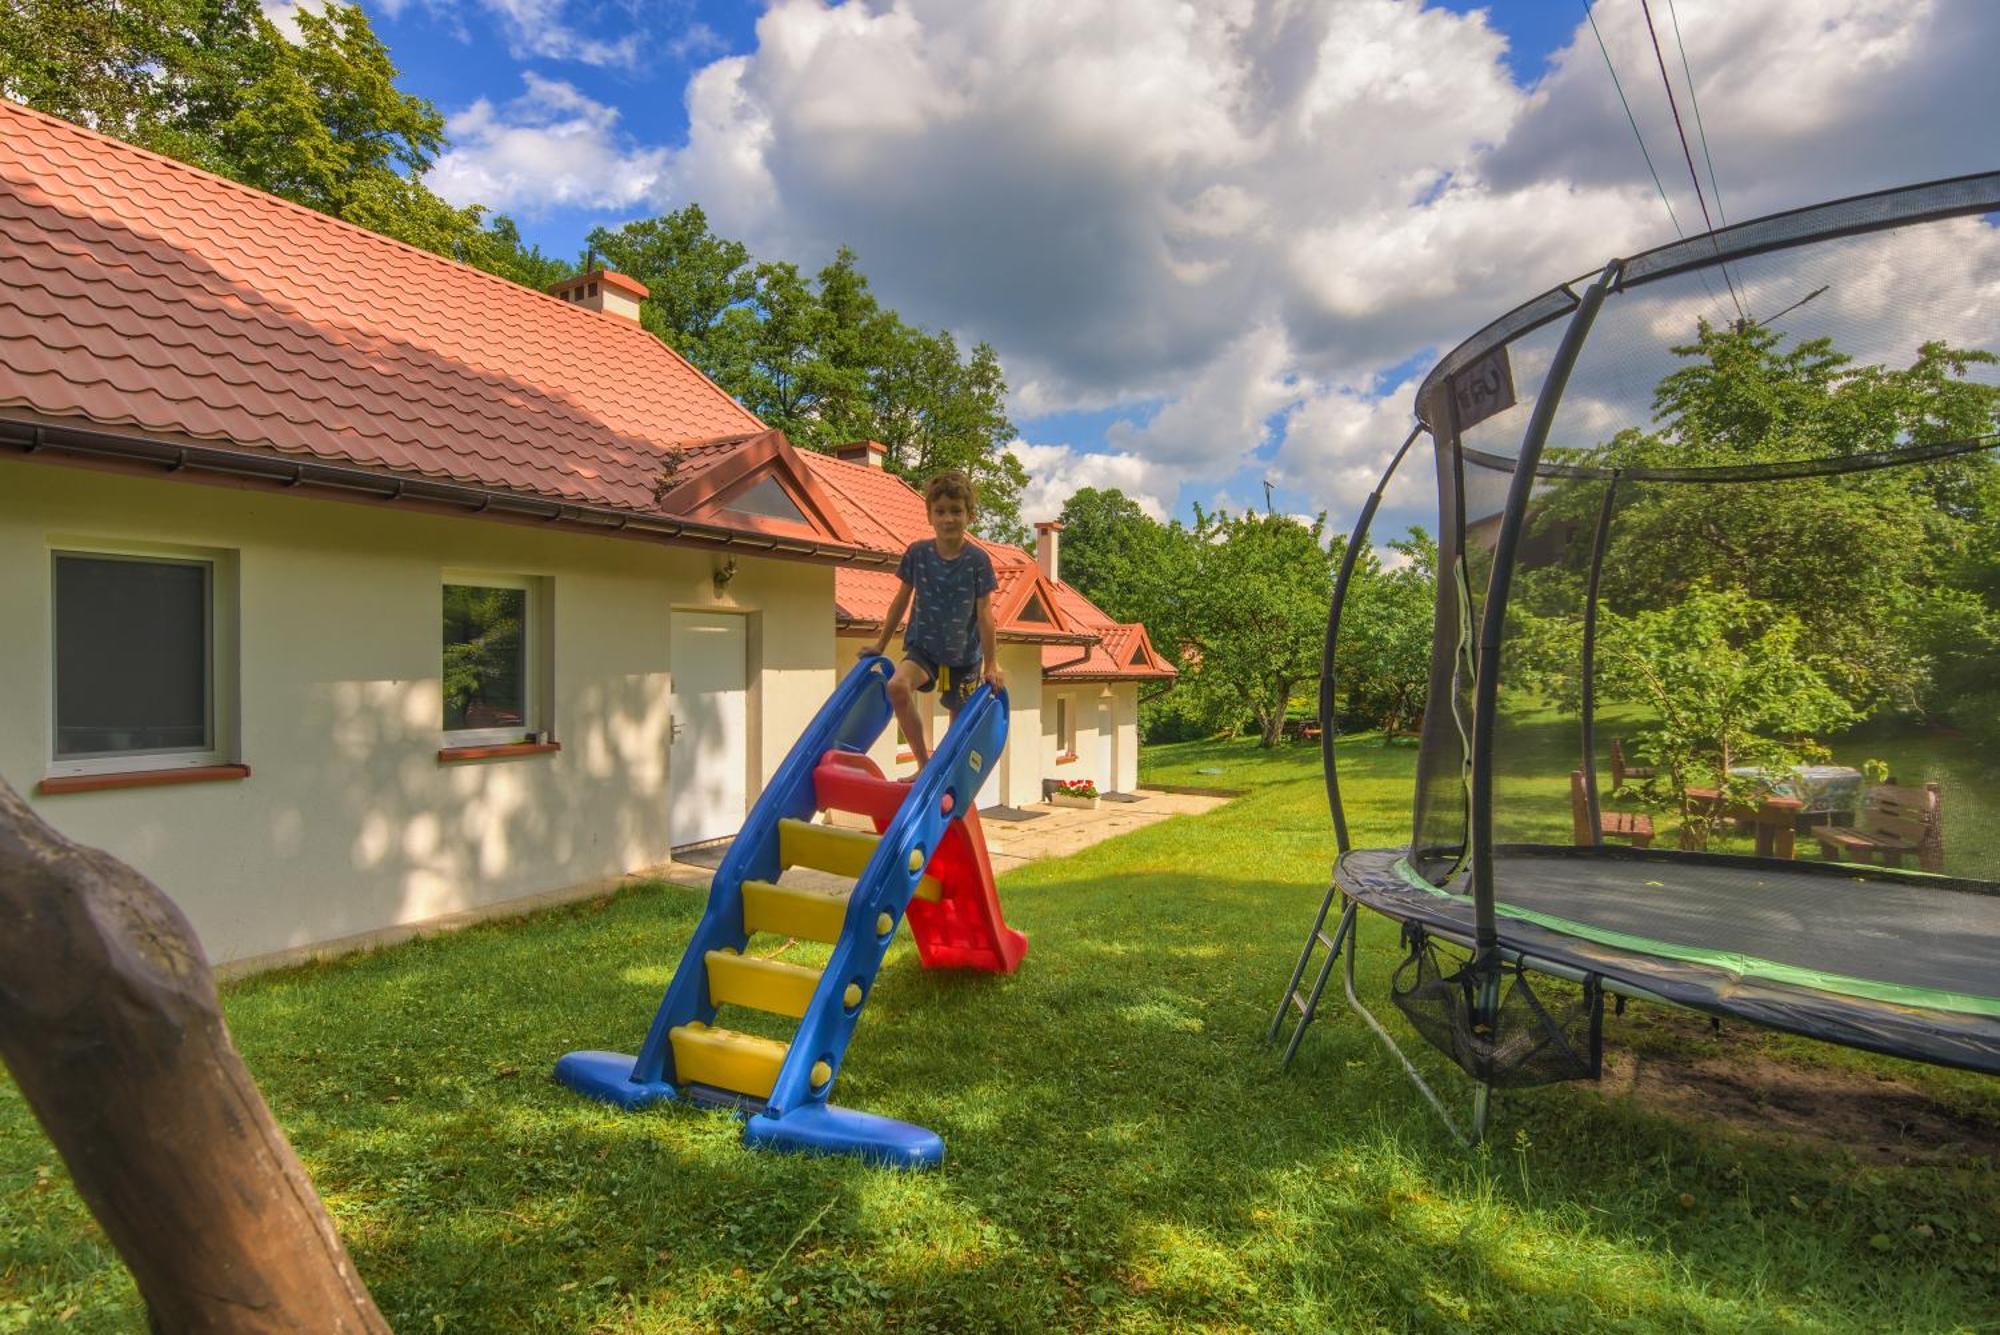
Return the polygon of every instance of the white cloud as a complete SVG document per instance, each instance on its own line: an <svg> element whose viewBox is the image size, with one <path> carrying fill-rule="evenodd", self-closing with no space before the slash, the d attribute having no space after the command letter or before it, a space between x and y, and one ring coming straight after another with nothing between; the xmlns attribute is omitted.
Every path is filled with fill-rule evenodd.
<svg viewBox="0 0 2000 1335"><path fill-rule="evenodd" d="M638 69L644 38L643 32L635 30L610 38L583 33L569 21L570 0L477 0L477 5L498 21L511 55L517 60L534 58L575 62L592 66ZM445 0L427 0L431 8L448 10L456 7ZM631 6L635 19L639 6Z"/></svg>
<svg viewBox="0 0 2000 1335"><path fill-rule="evenodd" d="M1112 448L1136 454L1177 470L1185 476L1212 476L1233 471L1249 453L1268 442L1268 419L1299 397L1289 370L1294 360L1282 328L1262 325L1226 346L1143 425L1129 421L1114 422L1105 434Z"/></svg>
<svg viewBox="0 0 2000 1335"><path fill-rule="evenodd" d="M1334 527L1344 528L1380 480L1387 465L1414 425L1413 402L1418 382L1414 378L1397 385L1357 389L1323 386L1287 417L1273 470L1274 479L1308 497L1316 508L1325 508ZM1434 508L1434 477L1426 441L1420 439L1395 475L1383 503L1387 510L1410 514ZM1400 524L1382 537L1395 536L1404 524Z"/></svg>
<svg viewBox="0 0 2000 1335"><path fill-rule="evenodd" d="M1029 473L1030 481L1021 499L1021 518L1029 523L1056 519L1069 498L1082 487L1117 488L1155 518L1164 520L1170 513L1178 481L1139 454L1114 452L1084 452L1064 444L1036 444L1017 439L1007 447Z"/></svg>
<svg viewBox="0 0 2000 1335"><path fill-rule="evenodd" d="M713 59L687 83L688 142L670 151L632 143L604 106L546 79L504 108L480 101L453 120L454 147L431 180L449 198L519 209L563 202L621 211L699 201L717 228L763 254L817 265L840 243L856 248L877 292L911 319L994 342L1009 372L1016 415L1131 407L1108 432L1109 455L1047 443L1016 447L1038 474L1032 505L1057 505L1075 484L1116 485L1169 505L1183 482L1218 482L1253 464L1273 414L1286 414L1272 475L1341 518L1368 492L1410 419L1409 385L1382 392L1374 377L1425 347L1445 349L1525 297L1673 235L1588 27L1581 25L1533 90L1514 85L1488 18L1393 0L1262 3L1252 0L874 0L772 0L749 53ZM1660 32L1687 124L1698 102L1730 217L1739 219L1867 188L1989 167L1996 83L1982 68L2000 44L2000 6L1978 0L1795 0L1783 6L1680 0L1675 10L1696 84L1687 89L1672 32ZM1601 6L1597 17L1683 226L1700 226L1638 5ZM1897 296L1921 288L1930 312L1973 330L1991 287L1956 288L1955 258L1930 277L1845 281L1797 319L1802 332L1823 316L1895 311ZM616 64L637 48L578 36L566 0L481 0L525 54ZM1766 314L1796 289L1791 273L1744 268L1753 309ZM1428 506L1428 468L1411 463L1388 503L1400 513ZM1728 300L1690 285L1661 317L1684 323ZM683 23L684 52L718 49ZM1544 350L1524 345L1518 378Z"/></svg>
<svg viewBox="0 0 2000 1335"><path fill-rule="evenodd" d="M270 21L289 42L297 43L302 39L297 17L301 12L321 13L326 7L328 0L259 0L260 10L264 18Z"/></svg>
<svg viewBox="0 0 2000 1335"><path fill-rule="evenodd" d="M617 128L618 112L565 83L524 70L525 94L499 108L483 98L448 119L447 132L453 147L440 157L425 178L426 184L454 205L481 203L496 209L532 212L556 205L626 210L658 201L670 155L667 149L636 146Z"/></svg>

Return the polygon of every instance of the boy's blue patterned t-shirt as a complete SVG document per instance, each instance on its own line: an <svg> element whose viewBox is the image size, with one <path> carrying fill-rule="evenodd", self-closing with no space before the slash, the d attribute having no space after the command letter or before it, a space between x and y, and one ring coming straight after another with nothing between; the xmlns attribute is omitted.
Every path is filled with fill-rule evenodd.
<svg viewBox="0 0 2000 1335"><path fill-rule="evenodd" d="M975 543L967 541L956 558L946 559L938 553L935 540L927 539L912 544L905 552L898 567L898 577L914 590L914 603L905 637L905 649L924 655L935 665L964 666L981 660L977 625L977 599L996 590L997 580L989 555Z"/></svg>

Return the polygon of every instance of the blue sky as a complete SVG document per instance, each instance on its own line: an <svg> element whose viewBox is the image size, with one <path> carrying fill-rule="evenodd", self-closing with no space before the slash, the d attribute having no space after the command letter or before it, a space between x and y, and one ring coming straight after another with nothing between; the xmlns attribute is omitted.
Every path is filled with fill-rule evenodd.
<svg viewBox="0 0 2000 1335"><path fill-rule="evenodd" d="M549 252L576 254L588 229L700 202L720 229L766 256L817 266L838 243L854 246L882 298L918 322L996 344L1009 373L1020 454L1034 475L1028 518L1046 517L1076 485L1119 485L1162 513L1260 503L1269 478L1285 511L1327 510L1341 528L1409 424L1409 386L1443 348L1537 290L1674 234L1579 3L1424 4L1387 0L1178 8L1168 0L774 0L363 0L411 88L449 116L453 146L430 179L449 199L499 206ZM2000 7L1973 0L1792 0L1776 8L1713 0L1654 3L1686 116L1697 93L1724 195L1737 218L1884 185L1985 168L1995 99L1973 53L2000 47ZM1668 194L1683 219L1698 217L1638 0L1596 0L1598 21ZM1384 513L1385 529L1428 517L1419 468Z"/></svg>

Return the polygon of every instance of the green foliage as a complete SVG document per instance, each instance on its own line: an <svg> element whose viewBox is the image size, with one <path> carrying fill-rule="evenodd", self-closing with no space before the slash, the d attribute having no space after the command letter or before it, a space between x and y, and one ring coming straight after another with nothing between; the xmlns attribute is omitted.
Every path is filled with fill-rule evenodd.
<svg viewBox="0 0 2000 1335"><path fill-rule="evenodd" d="M1070 496L1058 518L1065 526L1061 541L1062 578L1117 620L1144 624L1156 649L1178 660L1191 640L1193 630L1185 623L1189 597L1198 576L1199 558L1191 532L1177 522L1162 525L1119 490L1084 487Z"/></svg>
<svg viewBox="0 0 2000 1335"><path fill-rule="evenodd" d="M1621 492L1602 589L1604 605L1627 611L1664 608L1701 583L1733 587L1799 617L1821 673L1859 713L1964 714L1978 678L1991 675L2000 622L1991 535L2000 519L2000 464L1983 451L1932 464L1809 479L1721 485L1634 484ZM1855 365L1823 338L1784 347L1781 334L1759 326L1722 331L1703 324L1695 343L1674 349L1689 363L1662 380L1655 395L1656 432L1623 431L1588 458L1601 467L1722 466L1847 455L1990 434L2000 425L2000 388L1965 378L1995 357L1927 342L1908 369ZM1579 607L1588 542L1570 542L1562 566L1522 573L1520 597L1530 608ZM1555 487L1537 512L1539 533L1588 532L1595 519L1602 483L1581 480Z"/></svg>
<svg viewBox="0 0 2000 1335"><path fill-rule="evenodd" d="M1601 613L1597 657L1598 688L1606 697L1646 703L1654 719L1633 733L1637 757L1660 771L1643 790L1651 805L1679 809L1691 845L1702 846L1719 809L1690 803L1686 790L1692 785L1717 790L1726 804L1753 802L1768 794L1769 782L1733 773L1739 767L1755 767L1768 773L1824 758L1826 749L1811 739L1854 724L1858 715L1815 664L1804 623L1738 590L1717 590L1702 584L1670 607L1630 614Z"/></svg>
<svg viewBox="0 0 2000 1335"><path fill-rule="evenodd" d="M887 447L887 468L916 484L947 468L968 472L980 493L976 529L988 539L1025 541L1018 498L1027 475L1006 447L1015 432L1005 410L1006 379L994 350L983 342L964 355L949 331L926 332L878 303L854 253L844 248L812 278L791 263L756 261L744 244L715 235L698 204L669 215L592 232L589 244L610 266L639 280L651 291L641 310L642 323L797 445L822 450L865 438Z"/></svg>
<svg viewBox="0 0 2000 1335"><path fill-rule="evenodd" d="M1262 746L1276 745L1295 691L1318 676L1335 559L1326 547L1323 515L1308 526L1286 516L1209 514L1196 507L1197 521L1190 534L1196 569L1186 591L1184 674L1179 688L1223 718L1254 717Z"/></svg>
<svg viewBox="0 0 2000 1335"><path fill-rule="evenodd" d="M1335 677L1343 696L1343 713L1367 726L1393 733L1412 728L1425 707L1433 639L1437 545L1422 529L1412 527L1405 537L1387 545L1407 560L1392 570L1384 570L1372 551L1364 551L1351 574L1336 651Z"/></svg>
<svg viewBox="0 0 2000 1335"><path fill-rule="evenodd" d="M757 291L749 251L742 243L715 236L700 205L692 203L675 212L611 229L600 227L589 233L588 244L605 265L648 286L651 295L641 306L642 325L696 365L706 368L720 365L719 327L727 311L749 303Z"/></svg>

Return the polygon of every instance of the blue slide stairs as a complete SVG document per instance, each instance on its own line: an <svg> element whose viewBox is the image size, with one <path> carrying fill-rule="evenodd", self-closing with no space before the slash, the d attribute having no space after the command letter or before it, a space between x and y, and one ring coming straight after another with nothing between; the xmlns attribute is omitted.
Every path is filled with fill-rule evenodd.
<svg viewBox="0 0 2000 1335"><path fill-rule="evenodd" d="M813 774L828 751L865 752L892 717L885 687L894 667L887 658L871 655L849 672L815 716L759 798L712 879L707 906L637 1056L587 1050L567 1054L556 1063L555 1078L574 1091L631 1110L672 1098L730 1106L749 1113L743 1140L753 1147L855 1155L901 1167L930 1167L943 1160L943 1142L933 1131L885 1117L835 1106L827 1102L856 1022L895 934L949 823L971 808L1005 747L1008 718L1006 695L983 685L963 707L886 830L876 837L809 824L819 808ZM800 966L743 957L753 927L789 902L817 905L820 920L837 901L784 889L776 884L788 862L807 864L794 849L843 845L849 858L863 840L874 840L837 925L815 939L832 940L833 954L816 976ZM714 1027L719 1001L740 1002L799 1017L789 1045Z"/></svg>

